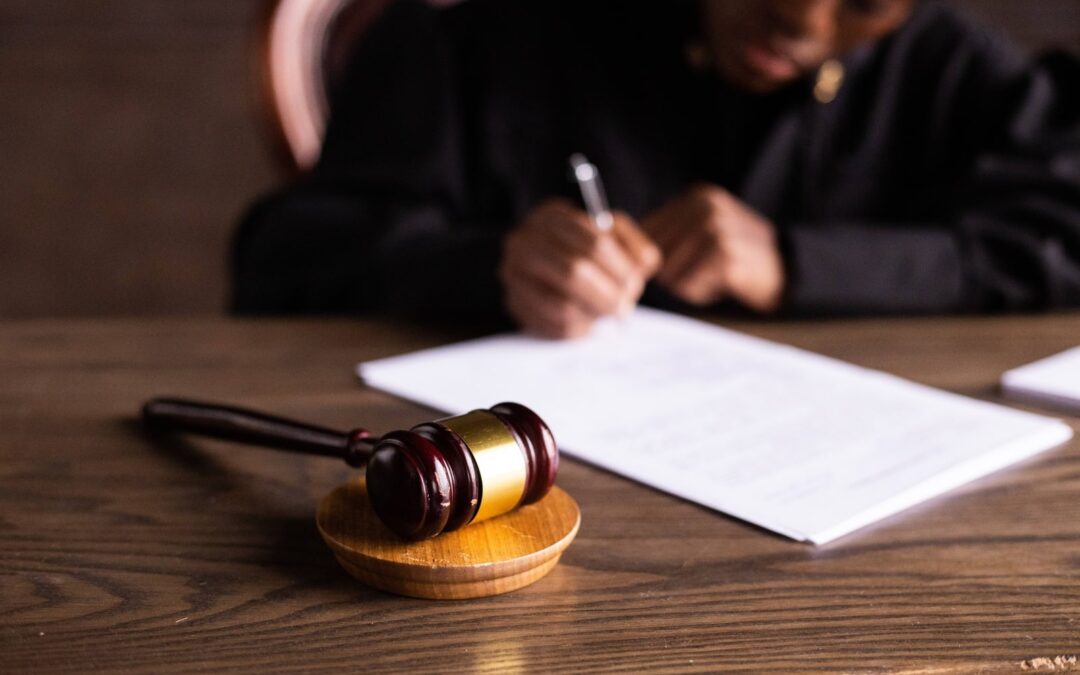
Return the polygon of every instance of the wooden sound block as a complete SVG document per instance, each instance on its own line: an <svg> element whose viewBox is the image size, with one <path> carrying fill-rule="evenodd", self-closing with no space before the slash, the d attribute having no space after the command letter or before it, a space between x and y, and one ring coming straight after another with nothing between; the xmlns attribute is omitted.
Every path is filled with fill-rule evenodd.
<svg viewBox="0 0 1080 675"><path fill-rule="evenodd" d="M506 593L535 582L554 568L564 550L575 537L580 525L580 512L577 503L566 493L556 486L539 502L521 507L501 516L425 540L413 542L402 540L378 520L370 506L363 477L339 487L322 499L317 514L317 524L321 534L347 572L366 584L395 594L434 599L465 599Z"/></svg>

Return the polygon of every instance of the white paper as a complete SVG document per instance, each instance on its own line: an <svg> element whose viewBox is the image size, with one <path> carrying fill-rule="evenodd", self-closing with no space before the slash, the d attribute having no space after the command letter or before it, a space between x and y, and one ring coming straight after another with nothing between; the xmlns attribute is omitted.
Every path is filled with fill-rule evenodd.
<svg viewBox="0 0 1080 675"><path fill-rule="evenodd" d="M655 310L639 309L629 319L601 324L589 338L572 341L549 341L517 335L503 335L362 364L359 373L368 384L455 415L510 399L532 407L550 425L563 451L612 471L794 538L822 544L964 483L1066 441L1073 431L1059 421L935 390L882 373Z"/></svg>
<svg viewBox="0 0 1080 675"><path fill-rule="evenodd" d="M1007 372L1002 376L1002 385L1006 394L1038 401L1043 401L1067 410L1080 411L1080 346Z"/></svg>

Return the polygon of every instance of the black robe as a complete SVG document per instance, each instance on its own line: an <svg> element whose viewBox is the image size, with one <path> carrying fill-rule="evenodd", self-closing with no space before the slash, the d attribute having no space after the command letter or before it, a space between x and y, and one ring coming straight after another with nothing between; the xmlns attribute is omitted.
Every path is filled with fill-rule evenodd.
<svg viewBox="0 0 1080 675"><path fill-rule="evenodd" d="M403 0L395 4L361 44L348 78L336 93L320 162L307 177L256 204L242 223L234 248L234 309L240 313L398 311L427 316L498 315L502 294L495 275L503 235L542 199L574 193L565 168L569 153L584 152L601 171L612 205L640 219L698 180L724 186L771 220L778 228L789 282L782 311L790 314L891 313L1021 310L1080 305L1080 64L1065 53L1030 62L1001 40L933 1L923 0L899 32L846 56L844 84L830 104L814 100L811 81L800 81L764 97L732 90L711 71L690 67L685 51L697 32L696 3L650 2L472 0L447 11ZM655 286L645 295L648 303L678 309L679 303Z"/></svg>

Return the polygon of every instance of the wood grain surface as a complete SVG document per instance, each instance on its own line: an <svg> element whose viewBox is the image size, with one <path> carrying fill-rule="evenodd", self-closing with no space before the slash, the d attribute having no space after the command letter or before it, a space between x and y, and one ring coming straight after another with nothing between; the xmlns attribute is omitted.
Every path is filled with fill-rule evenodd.
<svg viewBox="0 0 1080 675"><path fill-rule="evenodd" d="M420 541L404 541L378 519L368 500L365 481L362 475L337 488L320 500L316 521L320 534L334 552L339 562L351 575L370 586L405 596L445 600L456 600L483 597L509 592L536 582L553 569L565 549L573 540L580 526L580 510L573 498L556 486L540 501L520 507L503 515Z"/></svg>
<svg viewBox="0 0 1080 675"><path fill-rule="evenodd" d="M355 474L340 463L197 439L150 443L131 422L144 398L164 394L221 400L337 427L405 428L433 417L432 412L358 385L352 363L469 337L469 331L429 330L378 321L261 321L163 319L10 321L0 325L0 673L181 672L542 672L574 670L649 671L1044 672L1067 669L1080 650L1080 443L1055 450L822 548L784 539L565 457L558 484L579 502L584 520L576 540L550 575L525 589L494 597L450 603L401 598L361 586L341 569L317 532L314 515L320 497ZM1080 343L1080 315L739 324L734 327L972 396L995 400L1001 371Z"/></svg>

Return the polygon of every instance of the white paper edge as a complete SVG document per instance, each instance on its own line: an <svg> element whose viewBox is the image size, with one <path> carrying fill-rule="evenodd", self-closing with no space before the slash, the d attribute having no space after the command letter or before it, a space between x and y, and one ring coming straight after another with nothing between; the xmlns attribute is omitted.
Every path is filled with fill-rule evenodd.
<svg viewBox="0 0 1080 675"><path fill-rule="evenodd" d="M824 544L912 507L940 496L952 490L1001 470L1021 461L1058 447L1069 441L1074 435L1073 428L1058 419L1056 424L1050 425L1039 435L1033 434L998 447L995 451L949 468L910 488L833 527L809 536L809 540L816 545Z"/></svg>

